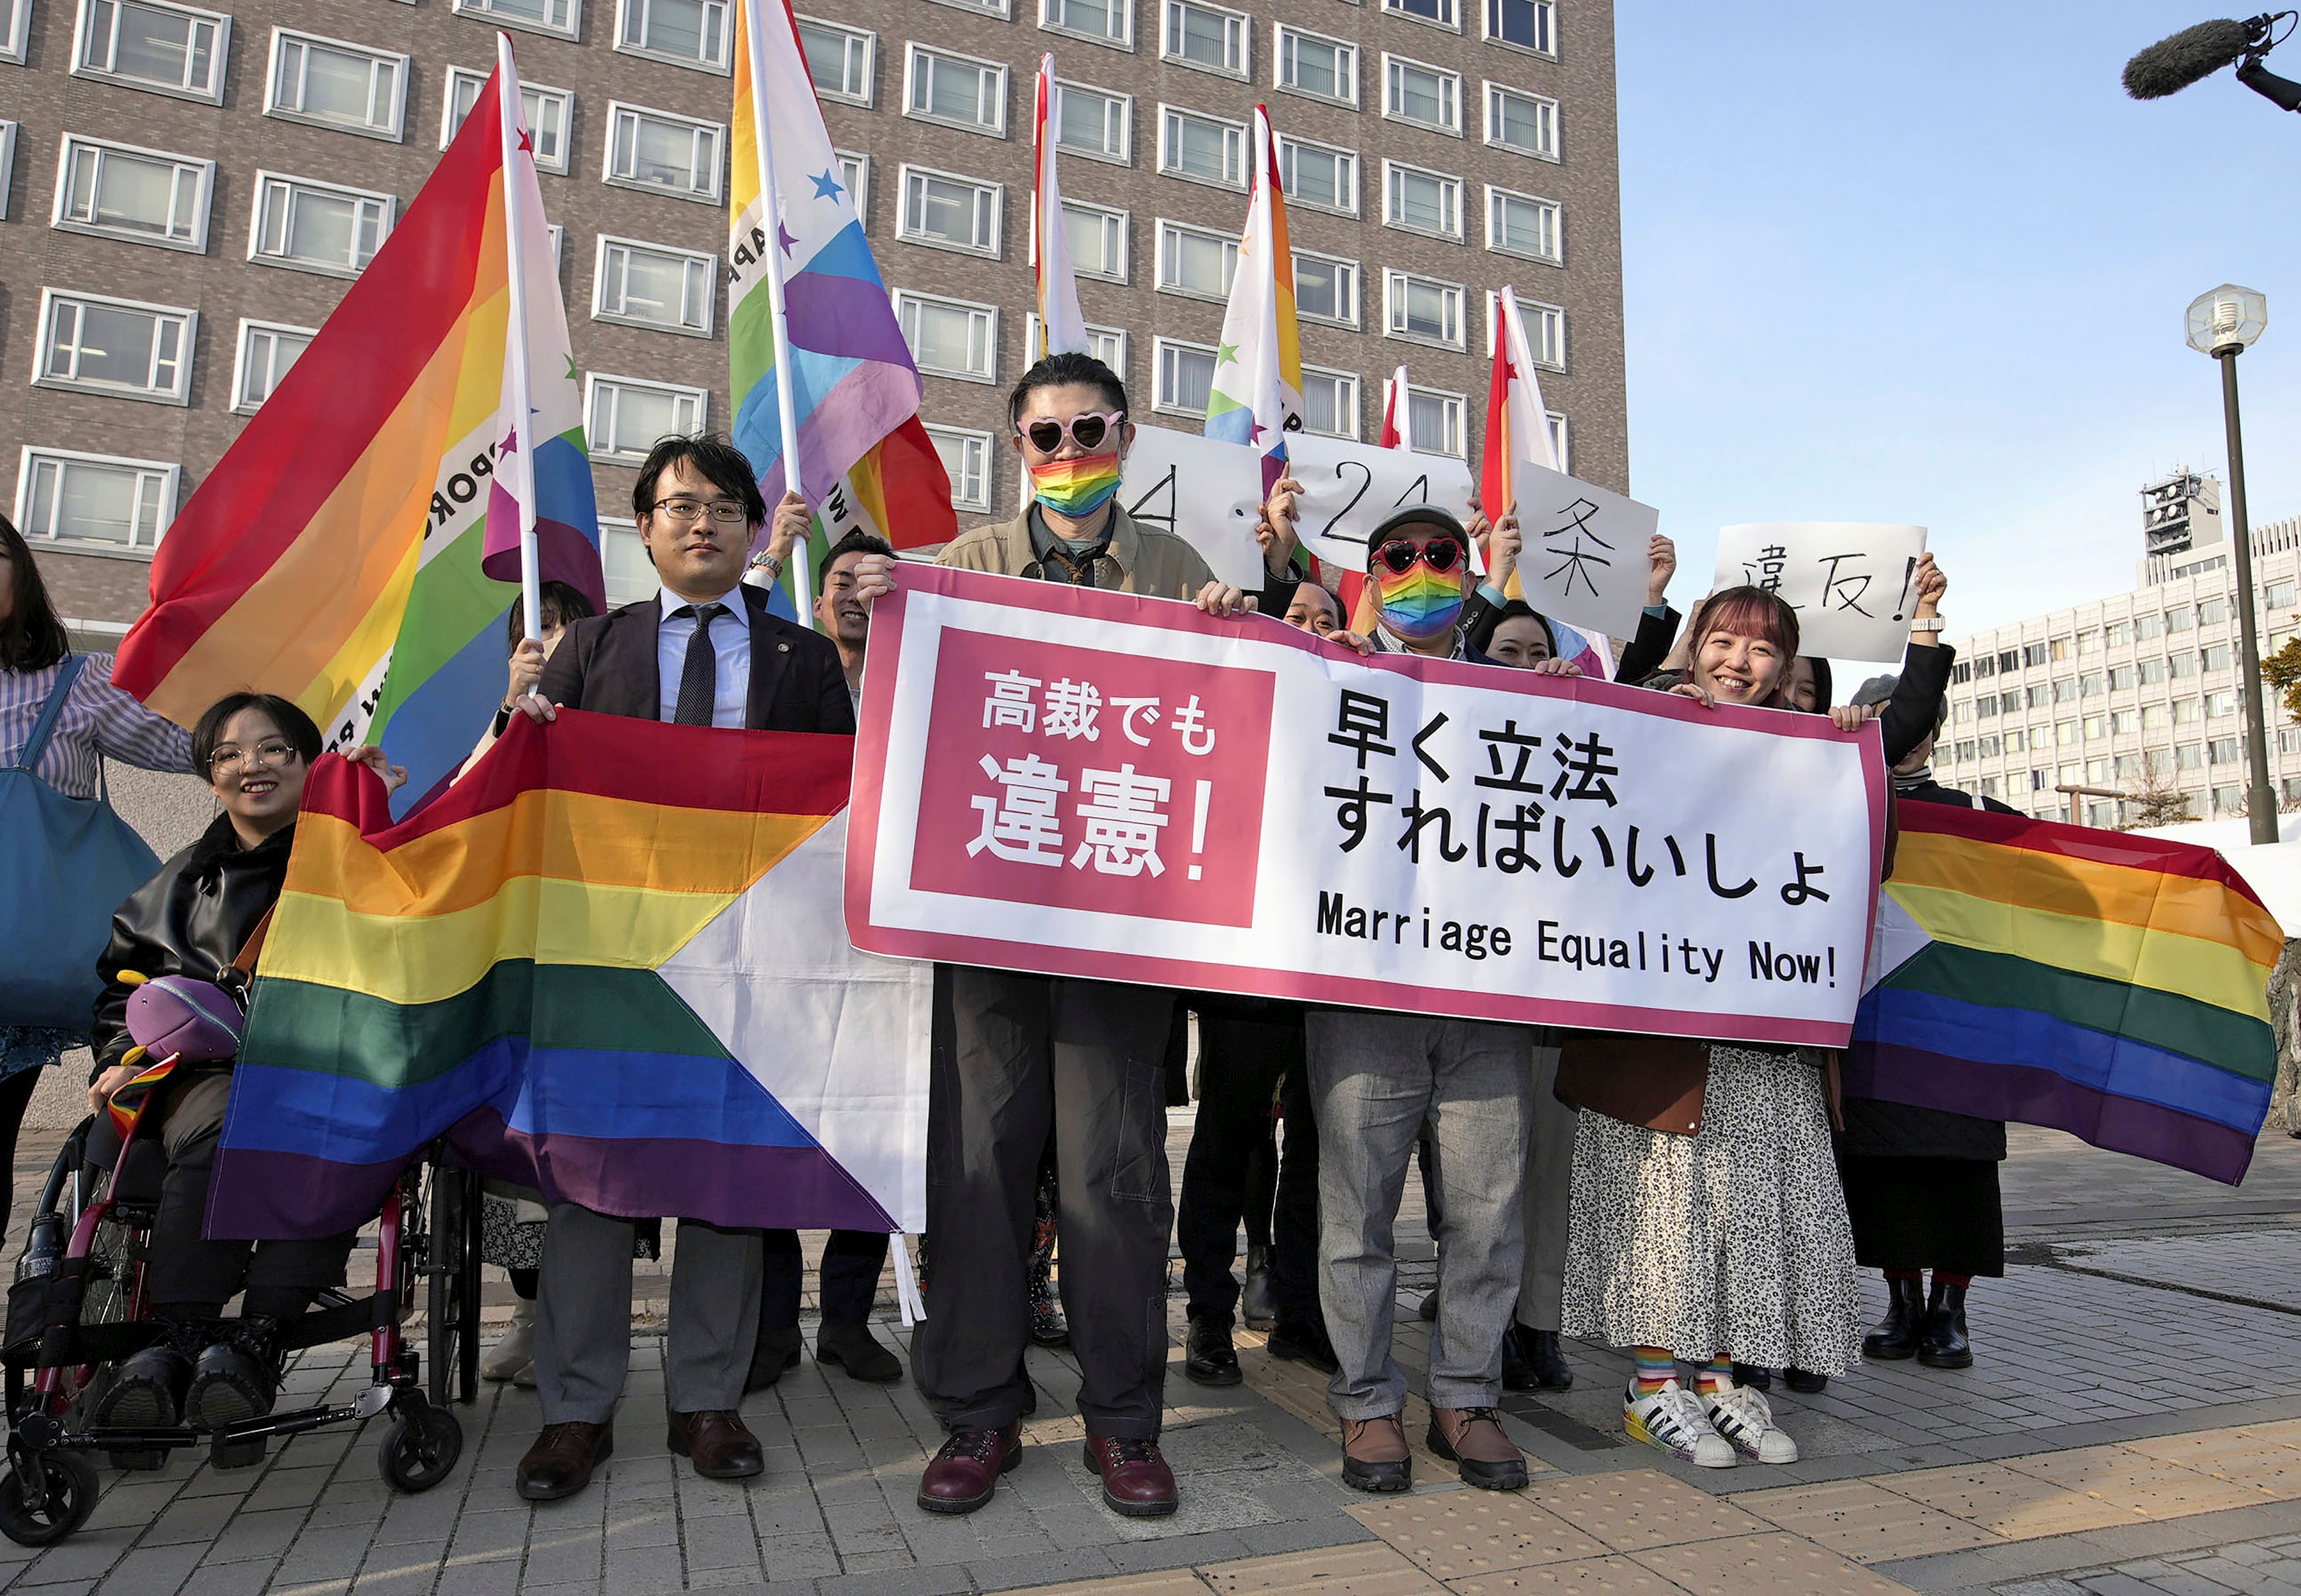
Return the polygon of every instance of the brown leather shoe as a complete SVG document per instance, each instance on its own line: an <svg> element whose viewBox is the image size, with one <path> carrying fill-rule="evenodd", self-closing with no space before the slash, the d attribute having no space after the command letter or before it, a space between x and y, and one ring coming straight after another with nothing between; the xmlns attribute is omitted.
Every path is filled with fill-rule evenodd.
<svg viewBox="0 0 2301 1596"><path fill-rule="evenodd" d="M699 1475L717 1480L757 1476L765 1468L760 1445L735 1412L729 1410L705 1410L689 1414L670 1412L667 1444L674 1454L690 1457Z"/></svg>
<svg viewBox="0 0 2301 1596"><path fill-rule="evenodd" d="M1502 1430L1496 1408L1484 1406L1461 1408L1434 1408L1426 1442L1441 1458L1456 1463L1464 1483L1485 1490L1518 1490L1527 1484L1527 1471L1523 1455Z"/></svg>
<svg viewBox="0 0 2301 1596"><path fill-rule="evenodd" d="M575 1494L586 1488L596 1467L613 1455L612 1425L576 1422L546 1425L518 1466L515 1488L520 1498L532 1501L557 1500Z"/></svg>
<svg viewBox="0 0 2301 1596"><path fill-rule="evenodd" d="M930 1512L956 1515L973 1512L992 1500L999 1476L1014 1469L1019 1464L1020 1433L1018 1421L999 1429L960 1429L953 1431L924 1471L916 1499L920 1508Z"/></svg>
<svg viewBox="0 0 2301 1596"><path fill-rule="evenodd" d="M1104 1504L1119 1514L1133 1517L1163 1517L1176 1512L1179 1501L1174 1475L1154 1441L1097 1436L1085 1436L1085 1463L1100 1476Z"/></svg>
<svg viewBox="0 0 2301 1596"><path fill-rule="evenodd" d="M1384 1414L1363 1421L1343 1420L1342 1425L1343 1447L1343 1483L1362 1492L1393 1492L1408 1490L1411 1483L1411 1457L1403 1434L1402 1419L1398 1414Z"/></svg>

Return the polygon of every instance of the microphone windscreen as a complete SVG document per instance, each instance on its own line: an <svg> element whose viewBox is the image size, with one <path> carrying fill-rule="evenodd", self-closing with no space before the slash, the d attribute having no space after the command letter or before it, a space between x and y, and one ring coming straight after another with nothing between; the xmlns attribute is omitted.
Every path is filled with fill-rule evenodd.
<svg viewBox="0 0 2301 1596"><path fill-rule="evenodd" d="M2238 61L2253 43L2253 29L2242 21L2222 19L2200 23L2177 33L2137 54L2123 70L2122 82L2130 97L2143 101L2170 96Z"/></svg>

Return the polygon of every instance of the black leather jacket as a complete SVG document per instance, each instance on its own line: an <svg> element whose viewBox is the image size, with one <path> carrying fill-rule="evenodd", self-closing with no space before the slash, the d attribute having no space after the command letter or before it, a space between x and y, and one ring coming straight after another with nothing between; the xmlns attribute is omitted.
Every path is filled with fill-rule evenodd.
<svg viewBox="0 0 2301 1596"><path fill-rule="evenodd" d="M105 984L94 1007L95 1076L119 1062L134 1044L123 1023L130 986L118 980L121 971L131 971L148 977L176 973L213 982L231 965L263 917L280 896L295 827L286 827L253 849L241 847L229 815L219 815L199 840L171 858L114 912L110 944L99 960L98 972Z"/></svg>

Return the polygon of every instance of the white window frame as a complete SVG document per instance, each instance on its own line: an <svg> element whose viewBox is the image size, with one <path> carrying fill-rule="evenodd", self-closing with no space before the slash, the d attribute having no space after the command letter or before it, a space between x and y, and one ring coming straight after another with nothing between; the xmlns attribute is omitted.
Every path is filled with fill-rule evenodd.
<svg viewBox="0 0 2301 1596"><path fill-rule="evenodd" d="M1409 383L1408 388L1408 404L1402 430L1409 450L1438 457L1468 459L1468 414L1466 396L1461 393ZM1411 401L1417 396L1438 400L1452 407L1452 427L1459 447L1452 449L1424 449L1412 443Z"/></svg>
<svg viewBox="0 0 2301 1596"><path fill-rule="evenodd" d="M121 74L110 68L88 66L85 60L92 34L96 0L78 0L69 68L73 76L114 84L127 88L213 104L222 104L232 19L229 13L181 4L177 0L132 0L146 8L181 15L195 24L205 23L215 29L210 51L209 86L204 89L183 85L171 85ZM113 12L113 44L115 49L120 14L116 5ZM29 13L29 0L17 0L19 15Z"/></svg>
<svg viewBox="0 0 2301 1596"><path fill-rule="evenodd" d="M950 440L968 446L979 446L983 452L980 492L963 497L958 480L952 481L951 507L962 513L988 514L992 508L995 482L995 440L992 432L932 423L924 423L925 430L932 441Z"/></svg>
<svg viewBox="0 0 2301 1596"><path fill-rule="evenodd" d="M819 100L868 108L874 104L878 35L873 30L801 13L794 13L798 24L827 29L844 35L850 41L859 41L862 46L862 90L854 94L843 89L829 89L809 79ZM800 51L804 63L803 41Z"/></svg>
<svg viewBox="0 0 2301 1596"><path fill-rule="evenodd" d="M1125 382L1127 379L1127 367L1131 357L1132 343L1130 335L1121 328L1088 323L1084 327L1091 340L1090 353L1108 366ZM1025 339L1024 347L1026 365L1033 363L1029 357L1038 347L1039 318L1034 311L1025 314Z"/></svg>
<svg viewBox="0 0 2301 1596"><path fill-rule="evenodd" d="M1485 79L1482 91L1483 141L1487 146L1551 163L1560 163L1561 111L1559 100L1552 96L1535 94L1511 84ZM1497 103L1501 95L1535 102L1538 107L1545 108L1549 146L1530 148L1504 141L1497 133L1502 120L1496 115Z"/></svg>
<svg viewBox="0 0 2301 1596"><path fill-rule="evenodd" d="M546 229L551 249L555 274L559 271L564 256L565 227L558 223L548 223Z"/></svg>
<svg viewBox="0 0 2301 1596"><path fill-rule="evenodd" d="M872 158L866 152L834 148L834 155L842 163L842 175L847 179L850 199L858 219L864 219L867 229L867 206L872 178ZM850 162L854 163L851 171L844 164Z"/></svg>
<svg viewBox="0 0 2301 1596"><path fill-rule="evenodd" d="M1563 204L1529 193L1489 184L1485 186L1485 247L1489 251L1563 268ZM1552 214L1550 231L1555 247L1552 253L1527 249L1502 241L1498 225L1499 213L1504 201L1515 201L1548 210Z"/></svg>
<svg viewBox="0 0 2301 1596"><path fill-rule="evenodd" d="M1455 297L1458 324L1467 322L1467 291L1464 285L1394 268L1385 268L1384 284L1384 337L1401 341L1460 351L1467 349L1467 327L1460 327L1460 336L1454 339L1409 331L1403 325L1404 290L1410 282L1418 281L1452 292Z"/></svg>
<svg viewBox="0 0 2301 1596"><path fill-rule="evenodd" d="M1549 427L1553 449L1560 473L1571 474L1569 426L1568 419L1563 413L1550 411L1545 413L1545 420Z"/></svg>
<svg viewBox="0 0 2301 1596"><path fill-rule="evenodd" d="M181 465L163 462L26 445L21 450L13 521L33 546L88 550L104 550L148 555L164 537L176 512L181 478ZM67 468L73 464L91 464L157 474L161 480L152 486L158 497L152 542L146 545L131 540L125 546L102 539L67 539L34 530L29 512L35 468L40 462L54 462ZM146 486L138 480L139 497Z"/></svg>
<svg viewBox="0 0 2301 1596"><path fill-rule="evenodd" d="M1463 132L1462 105L1464 85L1463 75L1458 71L1386 50L1384 54L1381 113L1383 120L1460 138ZM1452 116L1434 121L1414 117L1393 108L1392 89L1394 73L1405 68L1433 74L1442 80L1441 100L1451 102Z"/></svg>
<svg viewBox="0 0 2301 1596"><path fill-rule="evenodd" d="M1250 155L1246 123L1161 102L1157 130L1156 169L1160 174L1178 180L1241 193L1248 189ZM1240 179L1235 182L1207 177L1168 163L1166 134L1169 117L1187 118L1221 127L1227 138L1235 138Z"/></svg>
<svg viewBox="0 0 2301 1596"><path fill-rule="evenodd" d="M1483 36L1486 43L1547 61L1558 61L1558 16L1555 0L1530 0L1536 11L1547 16L1542 29L1551 41L1549 49L1521 45L1502 37L1493 25L1495 9L1500 0L1480 0ZM1463 0L1453 0L1458 5Z"/></svg>
<svg viewBox="0 0 2301 1596"><path fill-rule="evenodd" d="M1234 281L1241 240L1220 231L1161 217L1156 223L1154 288L1156 292L1216 304L1227 304L1230 285L1226 282L1219 291L1207 291L1170 283L1168 268L1174 254L1169 240L1188 234L1201 241L1214 243L1224 247L1227 276Z"/></svg>
<svg viewBox="0 0 2301 1596"><path fill-rule="evenodd" d="M0 7L4 7L4 13L0 13L0 61L21 65L27 63L29 49L29 30L33 0L0 0Z"/></svg>
<svg viewBox="0 0 2301 1596"><path fill-rule="evenodd" d="M193 253L206 252L216 166L213 161L187 157L169 152L67 133L61 137L59 161L51 218L51 228ZM66 213L71 188L71 176L77 151L90 150L97 155L99 186L102 162L106 153L166 163L176 167L180 182L188 176L195 185L193 236L188 239L156 237L95 221L73 219Z"/></svg>
<svg viewBox="0 0 2301 1596"><path fill-rule="evenodd" d="M1306 258L1347 268L1350 275L1349 314L1331 317L1301 310L1299 280L1296 287L1298 316L1317 324L1343 327L1355 330L1361 327L1363 317L1363 267L1353 258L1334 255L1322 252L1298 248L1291 251L1299 273L1300 263Z"/></svg>
<svg viewBox="0 0 2301 1596"><path fill-rule="evenodd" d="M1168 401L1164 396L1163 380L1167 353L1170 350L1202 355L1212 361L1217 354L1217 347L1186 339L1156 337L1153 340L1153 355L1150 380L1155 413L1203 420L1204 409L1195 410Z"/></svg>
<svg viewBox="0 0 2301 1596"><path fill-rule="evenodd" d="M1117 104L1120 114L1120 152L1115 155L1104 150L1092 150L1058 141L1057 146L1065 156L1075 156L1117 165L1132 166L1133 95L1094 85L1057 79L1056 92L1058 98L1067 90L1096 96ZM1050 119L1059 130L1059 109L1058 105L1050 107Z"/></svg>
<svg viewBox="0 0 2301 1596"><path fill-rule="evenodd" d="M1273 88L1278 91L1293 94L1322 103L1344 104L1356 109L1359 103L1358 73L1361 48L1357 42L1280 21L1273 22ZM1288 38L1313 40L1347 54L1346 89L1342 94L1331 96L1286 81Z"/></svg>
<svg viewBox="0 0 2301 1596"><path fill-rule="evenodd" d="M1117 222L1118 245L1116 272L1091 270L1078 263L1074 250L1074 269L1077 276L1089 280L1126 285L1131 278L1131 213L1127 210L1066 198L1062 202L1066 213L1076 211Z"/></svg>
<svg viewBox="0 0 2301 1596"><path fill-rule="evenodd" d="M182 407L188 404L198 322L197 309L43 287L32 339L34 357L31 378L34 386ZM78 378L53 376L48 371L54 314L58 301L83 306L96 306L147 314L155 320L172 319L180 323L173 386L166 389L126 388Z"/></svg>
<svg viewBox="0 0 2301 1596"><path fill-rule="evenodd" d="M601 233L596 240L590 317L597 322L707 340L714 337L722 262L716 255L663 243L625 236ZM702 324L699 328L668 324L605 307L609 277L608 253L617 249L678 258L684 265L702 268Z"/></svg>
<svg viewBox="0 0 2301 1596"><path fill-rule="evenodd" d="M1308 428L1307 400L1304 422L1305 430L1315 436L1330 436L1358 441L1362 434L1362 380L1358 372L1304 364L1302 370L1306 381L1312 376L1326 378L1340 383L1347 383L1349 388L1349 427L1347 430L1332 433L1318 433Z"/></svg>
<svg viewBox="0 0 2301 1596"><path fill-rule="evenodd" d="M702 0L703 4L718 6L718 57L715 59L686 55L625 41L626 24L635 11L643 11L653 0L617 0L612 48L614 52L724 78L732 75L732 42L735 26L734 7L741 0Z"/></svg>
<svg viewBox="0 0 2301 1596"><path fill-rule="evenodd" d="M1564 307L1520 297L1518 301L1522 322L1526 324L1533 363L1544 370L1563 373L1568 370L1567 315ZM1485 294L1487 336L1485 353L1490 360L1495 348L1501 324L1499 292L1488 289Z"/></svg>
<svg viewBox="0 0 2301 1596"><path fill-rule="evenodd" d="M581 40L583 0L564 0L570 11L566 26L559 27L496 9L489 0L452 0L451 10L456 14L475 17L491 25L526 30L547 36Z"/></svg>
<svg viewBox="0 0 2301 1596"><path fill-rule="evenodd" d="M263 249L267 192L272 184L350 198L364 204L375 203L381 206L381 218L376 242L378 253L397 221L396 196L260 168L254 178L247 261L283 269L346 278L358 278L367 263L340 266L265 253Z"/></svg>
<svg viewBox="0 0 2301 1596"><path fill-rule="evenodd" d="M238 323L230 407L235 414L254 414L276 389L282 372L272 372L272 381L264 399L250 403L246 399L245 391L253 334L300 337L307 341L316 337L317 329L243 317Z"/></svg>
<svg viewBox="0 0 2301 1596"><path fill-rule="evenodd" d="M906 306L912 303L962 312L985 319L984 346L988 360L988 371L975 372L920 363L916 367L922 373L956 380L996 385L1000 364L1000 309L995 305L966 300L949 296L898 290L891 296L899 330ZM910 343L907 331L904 338L908 348ZM915 349L912 354L916 364L918 359Z"/></svg>
<svg viewBox="0 0 2301 1596"><path fill-rule="evenodd" d="M567 175L572 170L572 136L574 98L573 91L523 80L519 83L523 103L532 94L540 107L556 102L560 108L557 155L548 158L539 151L534 163L540 171ZM489 72L484 71L451 65L444 74L439 147L445 151L460 128L456 109L459 88L466 83L483 88ZM531 130L537 118L529 117Z"/></svg>
<svg viewBox="0 0 2301 1596"><path fill-rule="evenodd" d="M1441 238L1459 243L1463 241L1463 202L1467 185L1462 178L1433 169L1385 158L1383 167L1382 221L1385 227L1425 237ZM1426 228L1401 220L1394 212L1395 180L1410 176L1429 179L1452 189L1452 227Z"/></svg>
<svg viewBox="0 0 2301 1596"><path fill-rule="evenodd" d="M647 556L634 520L628 516L598 516L603 574L608 584L606 595L610 608L651 597L660 591L660 582ZM643 572L641 588L625 589L615 585L611 573L619 562L615 552L618 545L638 550L638 564Z"/></svg>
<svg viewBox="0 0 2301 1596"><path fill-rule="evenodd" d="M1053 20L1057 7L1063 4L1063 0L1040 0L1038 26L1042 30L1130 53L1134 49L1134 12L1135 0L1113 0L1112 8L1121 18L1124 36L1114 38L1109 34L1089 31Z"/></svg>
<svg viewBox="0 0 2301 1596"><path fill-rule="evenodd" d="M1251 80L1252 22L1249 13L1218 4L1217 0L1159 0L1159 58L1166 63L1238 80ZM1169 44L1169 35L1175 15L1186 8L1214 13L1224 21L1226 55L1234 43L1238 64L1212 65L1190 59Z"/></svg>
<svg viewBox="0 0 2301 1596"><path fill-rule="evenodd" d="M1003 63L912 40L906 40L901 114L908 119L955 129L984 137L1003 139L1007 135L1009 68ZM914 109L912 99L922 59L930 56L943 58L995 75L996 126L944 116L928 110Z"/></svg>
<svg viewBox="0 0 2301 1596"><path fill-rule="evenodd" d="M611 100L607 108L601 172L603 182L608 186L715 206L724 203L729 142L726 125L628 102ZM619 121L625 116L650 118L687 128L692 132L709 131L715 139L715 154L710 168L711 187L708 192L676 189L620 175L615 171L616 136Z"/></svg>
<svg viewBox="0 0 2301 1596"><path fill-rule="evenodd" d="M1431 27L1458 34L1462 31L1460 11L1465 0L1438 0L1442 8L1452 14L1447 18L1432 18L1421 16L1407 9L1402 0L1383 0L1382 8L1385 14L1397 17L1418 25Z"/></svg>
<svg viewBox="0 0 2301 1596"><path fill-rule="evenodd" d="M7 221L11 216L9 197L13 186L13 163L20 125L13 120L0 121L0 221Z"/></svg>
<svg viewBox="0 0 2301 1596"><path fill-rule="evenodd" d="M992 180L907 162L899 168L899 185L896 201L896 238L911 245L995 260L1003 258L1004 215L1004 185ZM987 245L958 244L909 228L911 180L915 177L960 185L975 192L977 207L983 193L990 196L990 238Z"/></svg>
<svg viewBox="0 0 2301 1596"><path fill-rule="evenodd" d="M1278 138L1278 157L1288 209L1295 208L1355 218L1362 214L1360 193L1362 162L1358 150L1282 134ZM1348 198L1345 205L1331 206L1297 193L1297 175L1289 160L1293 151L1305 150L1346 158L1349 164Z"/></svg>
<svg viewBox="0 0 2301 1596"><path fill-rule="evenodd" d="M588 450L593 462L636 465L644 460L646 451L631 452L606 449L592 434L591 423L596 412L597 397L603 384L619 389L647 389L695 401L695 433L708 430L710 393L707 389L615 373L590 372L585 375L582 416Z"/></svg>
<svg viewBox="0 0 2301 1596"><path fill-rule="evenodd" d="M263 115L347 134L397 143L403 141L412 58L408 54L302 30L274 26L268 56ZM371 64L371 100L372 104L374 70L389 63L393 69L393 89L388 125L361 125L280 105L283 65L289 46L335 51L368 59Z"/></svg>

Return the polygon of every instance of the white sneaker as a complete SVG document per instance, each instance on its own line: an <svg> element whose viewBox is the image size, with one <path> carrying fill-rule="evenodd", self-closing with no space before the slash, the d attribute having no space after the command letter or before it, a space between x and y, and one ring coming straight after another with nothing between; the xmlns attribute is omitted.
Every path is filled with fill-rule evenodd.
<svg viewBox="0 0 2301 1596"><path fill-rule="evenodd" d="M1796 1461L1800 1453L1795 1441L1774 1425L1768 1400L1759 1391L1726 1382L1703 1400L1712 1429L1742 1455L1762 1464L1786 1464Z"/></svg>
<svg viewBox="0 0 2301 1596"><path fill-rule="evenodd" d="M1733 1466L1736 1460L1735 1448L1718 1433L1699 1399L1673 1380L1660 1391L1644 1398L1636 1395L1635 1383L1626 1394L1624 1414L1626 1432L1631 1438L1699 1466L1721 1468Z"/></svg>
<svg viewBox="0 0 2301 1596"><path fill-rule="evenodd" d="M513 1317L506 1333L489 1348L480 1362L479 1372L481 1377L491 1382L517 1381L522 1386L531 1384L531 1365L534 1324L534 1303L527 1299L515 1299Z"/></svg>

